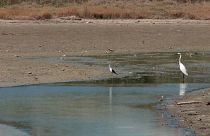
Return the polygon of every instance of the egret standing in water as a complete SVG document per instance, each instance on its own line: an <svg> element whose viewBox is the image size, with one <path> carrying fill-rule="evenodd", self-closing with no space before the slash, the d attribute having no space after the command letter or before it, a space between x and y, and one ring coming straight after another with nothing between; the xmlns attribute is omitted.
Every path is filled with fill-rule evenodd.
<svg viewBox="0 0 210 136"><path fill-rule="evenodd" d="M184 78L185 74L187 77L188 75L186 68L181 62L181 53L176 53L180 55L179 60L179 65L180 69L183 74L183 84L184 82Z"/></svg>
<svg viewBox="0 0 210 136"><path fill-rule="evenodd" d="M112 70L110 63L109 65L109 69L111 73L118 75L118 72L117 74L113 68Z"/></svg>

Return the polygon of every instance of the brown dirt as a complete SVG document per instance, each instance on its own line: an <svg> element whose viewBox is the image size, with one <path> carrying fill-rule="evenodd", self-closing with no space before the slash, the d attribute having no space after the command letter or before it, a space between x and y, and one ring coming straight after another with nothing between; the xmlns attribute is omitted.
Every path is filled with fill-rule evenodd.
<svg viewBox="0 0 210 136"><path fill-rule="evenodd" d="M210 21L176 20L71 20L55 19L57 20L41 21L28 21L24 20L20 21L12 20L0 20L0 69L0 86L8 86L28 84L56 82L78 80L86 80L110 75L107 69L103 67L89 66L81 67L70 64L66 64L29 60L24 59L25 57L40 56L79 55L83 56L88 55L107 55L106 51L110 48L114 50L114 53L154 52L201 51L209 51L210 36Z"/></svg>
<svg viewBox="0 0 210 136"><path fill-rule="evenodd" d="M193 129L195 132L197 136L209 136L210 134L210 90L206 91L204 91L194 92L187 95L174 101L174 103L166 106L166 110L170 112L174 117L178 118L180 122L180 126ZM183 104L179 104L184 102L190 102L190 105L189 103Z"/></svg>

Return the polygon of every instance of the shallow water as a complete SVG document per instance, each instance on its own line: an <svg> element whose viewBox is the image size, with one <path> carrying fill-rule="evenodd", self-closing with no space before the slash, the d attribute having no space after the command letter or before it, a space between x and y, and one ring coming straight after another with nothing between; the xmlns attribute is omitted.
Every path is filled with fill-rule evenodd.
<svg viewBox="0 0 210 136"><path fill-rule="evenodd" d="M84 64L87 65L102 65L108 68L108 64L111 64L114 69L121 75L125 76L125 78L120 78L121 81L125 81L130 78L131 83L178 83L182 82L182 74L179 69L178 61L179 55L169 52L164 53L148 53L120 55L112 55L100 56L90 57L89 60L93 60L88 62L82 60L81 58L79 62L79 56L75 61L70 57L64 58L64 62L66 61ZM210 55L208 52L204 53L190 53L182 52L182 63L186 66L189 76L185 78L185 82L196 83L210 83L210 65L209 61Z"/></svg>
<svg viewBox="0 0 210 136"><path fill-rule="evenodd" d="M93 86L86 85L82 86L67 86L64 84L56 85L50 84L52 85L43 85L25 86L6 88L0 88L0 123L6 125L14 127L21 131L33 136L78 136L99 136L97 135L108 136L110 135L115 136L152 136L156 135L165 136L182 136L190 132L180 128L164 126L161 125L161 114L155 107L162 95L167 99L179 95L181 89L181 94L191 91L197 89L210 86L207 84L185 84L183 89L183 84L170 84L148 85L135 86L131 87ZM0 133L2 131L0 127Z"/></svg>
<svg viewBox="0 0 210 136"><path fill-rule="evenodd" d="M182 74L179 69L178 60L179 56L175 53L171 52L162 52L160 53L147 53L135 54L113 55L109 54L100 56L88 56L84 57L80 56L64 56L66 57L59 56L43 57L39 57L27 58L30 59L55 62L68 63L79 65L94 65L106 67L108 71L108 64L111 64L114 70L120 74L117 76L110 75L107 80L110 80L110 78L114 78L109 81L115 83L129 84L150 83L148 84L155 83L178 83L183 82L182 78ZM185 82L190 83L209 83L210 81L210 52L193 52L189 53L187 52L183 52L181 62L186 66L189 76L185 78ZM102 76L100 83L103 83L104 80Z"/></svg>

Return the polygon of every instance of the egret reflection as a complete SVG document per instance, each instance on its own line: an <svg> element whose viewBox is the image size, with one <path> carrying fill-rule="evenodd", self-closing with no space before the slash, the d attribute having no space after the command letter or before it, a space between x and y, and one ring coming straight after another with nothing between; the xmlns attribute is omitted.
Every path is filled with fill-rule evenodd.
<svg viewBox="0 0 210 136"><path fill-rule="evenodd" d="M179 86L180 86L179 95L183 96L184 94L185 96L185 93L187 90L186 91L187 85L186 83L180 83Z"/></svg>
<svg viewBox="0 0 210 136"><path fill-rule="evenodd" d="M109 87L109 103L111 106L112 102L112 87Z"/></svg>
<svg viewBox="0 0 210 136"><path fill-rule="evenodd" d="M109 87L109 111L112 112L112 87Z"/></svg>

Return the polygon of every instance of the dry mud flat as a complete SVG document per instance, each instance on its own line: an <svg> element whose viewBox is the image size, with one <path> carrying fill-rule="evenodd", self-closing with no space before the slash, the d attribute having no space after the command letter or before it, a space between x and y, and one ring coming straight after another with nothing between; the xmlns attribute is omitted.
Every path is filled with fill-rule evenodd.
<svg viewBox="0 0 210 136"><path fill-rule="evenodd" d="M0 86L8 86L28 84L45 83L79 80L86 80L110 75L107 68L92 66L83 66L79 67L71 64L56 63L30 60L24 58L30 57L45 56L71 56L75 55L79 56L96 55L109 55L107 52L108 49L113 49L112 54L142 52L160 52L201 51L210 51L210 21L177 20L70 20L54 19L56 20L40 21L14 20L0 20Z"/></svg>
<svg viewBox="0 0 210 136"><path fill-rule="evenodd" d="M202 91L190 93L183 97L174 101L173 103L166 106L166 110L170 112L175 118L179 119L180 125L181 126L186 128L190 128L194 130L197 136L210 136L210 90L206 91Z"/></svg>

